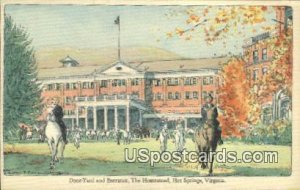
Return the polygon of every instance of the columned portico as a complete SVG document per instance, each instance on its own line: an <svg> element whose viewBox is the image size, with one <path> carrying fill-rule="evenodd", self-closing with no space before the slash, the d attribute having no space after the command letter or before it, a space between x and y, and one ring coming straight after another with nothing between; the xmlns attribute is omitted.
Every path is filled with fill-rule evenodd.
<svg viewBox="0 0 300 190"><path fill-rule="evenodd" d="M97 110L104 110L103 120L104 126L104 130L108 130L113 127L110 125L114 125L114 129L120 128L120 124L119 117L119 109L125 110L125 114L126 115L122 114L124 119L125 116L125 128L128 132L130 129L130 124L131 120L130 115L131 108L134 108L138 110L138 114L139 118L138 122L142 125L143 111L147 110L142 101L133 99L128 95L120 97L116 96L87 97L76 97L76 122L79 126L79 118L82 117L79 113L79 108L84 107L86 112L83 116L85 119L85 128L88 129L88 117L92 115L88 113L88 108L93 108L93 129L97 131L98 125ZM113 108L114 118L108 116L109 112L108 110L112 110Z"/></svg>

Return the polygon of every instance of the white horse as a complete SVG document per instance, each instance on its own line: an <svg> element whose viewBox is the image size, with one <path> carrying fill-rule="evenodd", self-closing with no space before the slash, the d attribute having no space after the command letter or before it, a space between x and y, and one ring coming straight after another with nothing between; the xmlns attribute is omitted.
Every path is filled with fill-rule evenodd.
<svg viewBox="0 0 300 190"><path fill-rule="evenodd" d="M49 147L50 148L51 156L50 169L56 168L55 167L55 162L57 162L59 161L57 157L58 150L59 144L60 146L60 150L62 161L63 159L63 153L65 148L65 144L63 141L62 137L62 133L60 127L56 121L56 119L51 109L47 117L47 123L45 131L45 134L47 138Z"/></svg>

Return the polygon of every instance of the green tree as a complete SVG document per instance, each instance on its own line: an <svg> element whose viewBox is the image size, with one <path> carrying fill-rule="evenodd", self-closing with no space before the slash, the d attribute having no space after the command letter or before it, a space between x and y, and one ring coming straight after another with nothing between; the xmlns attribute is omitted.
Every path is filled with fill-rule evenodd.
<svg viewBox="0 0 300 190"><path fill-rule="evenodd" d="M41 90L40 85L37 81L37 66L34 55L34 50L31 45L31 41L26 31L21 27L15 24L10 16L5 16L4 39L4 133L7 134L12 130L17 129L19 123L24 123L29 125L33 124L40 113L42 107L41 100Z"/></svg>

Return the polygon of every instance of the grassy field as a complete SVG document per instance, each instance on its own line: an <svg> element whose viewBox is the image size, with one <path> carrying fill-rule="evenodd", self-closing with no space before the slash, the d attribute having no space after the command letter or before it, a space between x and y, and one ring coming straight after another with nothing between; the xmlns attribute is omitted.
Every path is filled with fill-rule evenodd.
<svg viewBox="0 0 300 190"><path fill-rule="evenodd" d="M47 144L29 143L24 143L4 144L4 173L7 175L110 175L114 176L127 175L135 175L144 176L148 175L159 176L204 176L208 174L208 170L198 170L197 164L193 163L159 163L152 167L147 163L126 163L124 160L124 148L128 147L131 151L134 148L147 148L150 150L159 150L159 142L151 139L140 142L134 142L129 145L117 145L113 142L108 142L104 143L98 142L91 142L81 143L81 147L77 150L72 144L68 144L65 151L65 159L63 163L58 163L54 170L49 170L50 153ZM240 158L243 151L278 151L278 163L216 163L214 169L215 176L287 176L291 174L291 146L261 145L250 145L246 144L225 142L225 144L217 148L220 152L224 148L228 151L236 151ZM189 138L186 145L187 150L194 150L194 144ZM168 150L173 151L175 148L173 143L169 141L168 146Z"/></svg>

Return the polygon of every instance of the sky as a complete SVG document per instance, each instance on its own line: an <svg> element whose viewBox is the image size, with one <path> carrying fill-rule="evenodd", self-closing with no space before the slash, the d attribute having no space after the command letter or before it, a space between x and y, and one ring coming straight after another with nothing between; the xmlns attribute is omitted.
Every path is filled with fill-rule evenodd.
<svg viewBox="0 0 300 190"><path fill-rule="evenodd" d="M245 31L245 36L240 36L232 35L226 39L227 48L223 48L222 41L217 42L212 45L207 45L203 38L204 33L199 32L192 40L187 41L178 37L168 38L166 33L173 31L177 27L186 27L186 23L187 15L181 13L188 7L182 6L120 6L98 5L5 5L5 13L11 16L17 25L20 25L27 30L32 40L32 45L37 49L48 47L94 48L117 47L118 28L114 21L120 15L121 31L121 47L155 47L168 50L182 56L192 58L211 57L215 55L219 56L232 52L236 54L242 53L242 47L244 39L254 35L250 32L253 28L249 28L249 31ZM274 13L270 13L267 17L267 22L272 23L271 19L275 18ZM175 16L168 16L170 12L179 13Z"/></svg>

